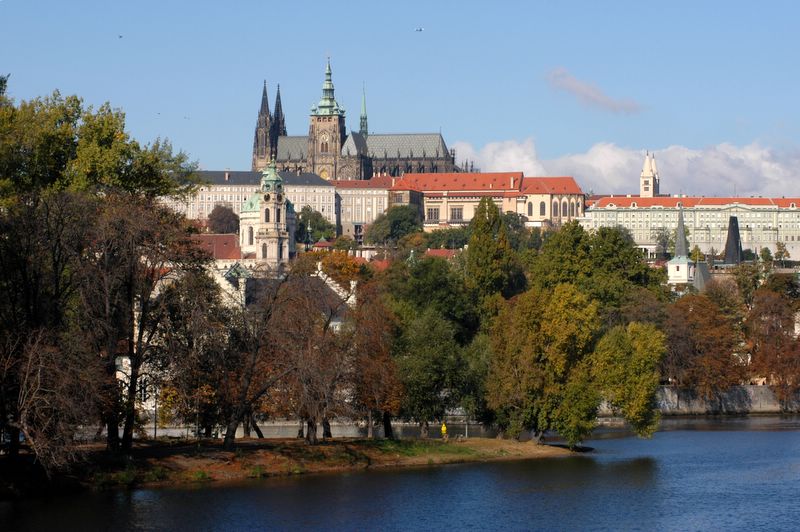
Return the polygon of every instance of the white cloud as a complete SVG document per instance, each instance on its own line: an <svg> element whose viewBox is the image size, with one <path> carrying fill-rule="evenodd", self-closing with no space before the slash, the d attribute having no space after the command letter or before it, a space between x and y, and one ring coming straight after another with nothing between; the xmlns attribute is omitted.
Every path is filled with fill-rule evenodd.
<svg viewBox="0 0 800 532"><path fill-rule="evenodd" d="M636 101L628 99L615 99L608 95L601 89L592 83L577 79L563 67L559 67L548 72L547 79L551 86L573 95L580 101L590 106L600 108L614 113L627 114L635 114L641 110L641 106Z"/></svg>
<svg viewBox="0 0 800 532"><path fill-rule="evenodd" d="M779 150L752 143L741 147L724 143L701 149L693 149L677 145L654 150L661 179L661 193L715 196L766 196L774 197L789 196L800 197L800 182L797 178L797 170L800 166L800 150ZM625 194L638 194L639 188L638 181L645 154L643 150L620 147L610 143L597 143L584 153L571 154L549 160L539 159L532 138L520 142L512 140L493 142L477 150L463 141L455 144L460 164L465 159L471 160L483 171L506 171L521 170L528 176L573 176L585 192Z"/></svg>

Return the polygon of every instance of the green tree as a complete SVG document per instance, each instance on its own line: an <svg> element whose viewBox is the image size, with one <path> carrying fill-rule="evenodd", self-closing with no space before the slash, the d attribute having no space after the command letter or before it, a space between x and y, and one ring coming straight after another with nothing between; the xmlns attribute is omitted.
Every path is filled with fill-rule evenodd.
<svg viewBox="0 0 800 532"><path fill-rule="evenodd" d="M395 347L395 356L404 392L401 413L403 417L417 421L421 426L423 438L427 436L428 426L431 421L442 419L447 409L457 404L460 379L460 349L455 339L455 331L452 325L430 308L420 314L405 312L403 331Z"/></svg>
<svg viewBox="0 0 800 532"><path fill-rule="evenodd" d="M592 361L592 369L595 378L600 384L602 396L614 410L621 414L639 436L650 436L658 428L659 412L656 402L656 392L659 382L659 368L666 350L666 336L651 324L632 322L625 327L617 326L608 331L598 343Z"/></svg>
<svg viewBox="0 0 800 532"><path fill-rule="evenodd" d="M695 245L691 250L689 259L694 262L700 262L704 260L704 256L698 245Z"/></svg>
<svg viewBox="0 0 800 532"><path fill-rule="evenodd" d="M368 226L365 237L366 243L381 244L396 243L403 237L411 233L417 232L422 230L422 222L418 210L412 206L408 205L392 206L384 213L378 216L372 224Z"/></svg>
<svg viewBox="0 0 800 532"><path fill-rule="evenodd" d="M508 298L525 287L525 280L517 256L508 242L506 229L498 208L489 197L481 199L470 225L471 234L466 255L465 274L468 285L477 295L481 302L488 296L499 293Z"/></svg>
<svg viewBox="0 0 800 532"><path fill-rule="evenodd" d="M591 431L599 402L598 391L588 384L591 378L588 358L600 328L598 305L572 285L563 284L550 291L533 288L508 303L499 315L492 333L492 358L487 385L488 404L496 413L499 425L511 435L516 436L526 429L540 434L547 430L557 430L573 446Z"/></svg>
<svg viewBox="0 0 800 532"><path fill-rule="evenodd" d="M433 249L461 249L468 243L470 236L470 231L468 226L466 227L454 227L435 230L425 234L427 241L427 247Z"/></svg>
<svg viewBox="0 0 800 532"><path fill-rule="evenodd" d="M239 232L239 218L230 207L222 205L216 205L208 217L208 225L210 232L220 234L231 234Z"/></svg>
<svg viewBox="0 0 800 532"><path fill-rule="evenodd" d="M310 206L305 205L297 216L297 224L295 234L295 241L302 244L307 241L312 244L317 242L321 239L328 240L336 236L336 227L325 218L320 212L313 210Z"/></svg>
<svg viewBox="0 0 800 532"><path fill-rule="evenodd" d="M771 265L773 261L773 256L771 250L767 247L763 247L760 252L760 257L761 261L765 263L765 265Z"/></svg>
<svg viewBox="0 0 800 532"><path fill-rule="evenodd" d="M782 242L776 242L775 260L782 262L781 263L781 267L785 267L785 261L791 257L787 249L785 244Z"/></svg>

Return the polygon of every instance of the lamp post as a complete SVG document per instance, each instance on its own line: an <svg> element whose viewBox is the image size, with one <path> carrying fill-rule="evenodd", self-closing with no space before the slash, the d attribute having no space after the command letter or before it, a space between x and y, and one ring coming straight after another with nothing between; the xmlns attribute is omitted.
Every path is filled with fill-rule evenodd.
<svg viewBox="0 0 800 532"><path fill-rule="evenodd" d="M305 251L308 252L311 246L311 230L310 219L307 223L306 235L305 242Z"/></svg>

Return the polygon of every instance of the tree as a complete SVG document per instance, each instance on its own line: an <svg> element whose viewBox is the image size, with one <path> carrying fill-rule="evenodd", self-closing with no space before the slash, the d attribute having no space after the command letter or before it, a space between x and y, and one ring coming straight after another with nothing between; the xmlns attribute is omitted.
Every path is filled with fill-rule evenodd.
<svg viewBox="0 0 800 532"><path fill-rule="evenodd" d="M384 213L378 216L372 224L367 227L365 238L367 243L384 245L392 242L395 243L406 235L422 230L422 222L418 210L412 206L406 205L392 206Z"/></svg>
<svg viewBox="0 0 800 532"><path fill-rule="evenodd" d="M752 305L753 297L756 290L760 284L762 279L762 271L759 265L756 263L743 262L735 267L733 271L735 281L739 291L740 296L744 303L748 308Z"/></svg>
<svg viewBox="0 0 800 532"><path fill-rule="evenodd" d="M470 232L469 225L465 227L452 227L444 229L438 229L425 234L427 241L427 247L433 249L461 249L468 243L470 236Z"/></svg>
<svg viewBox="0 0 800 532"><path fill-rule="evenodd" d="M404 393L400 414L407 419L414 420L420 424L423 437L427 437L429 423L434 420L441 420L447 409L457 404L457 394L459 379L459 348L454 338L455 330L449 322L440 317L433 309L429 308L419 314L409 310L405 313L402 333L395 345L394 356L397 364Z"/></svg>
<svg viewBox="0 0 800 532"><path fill-rule="evenodd" d="M791 257L786 247L785 243L779 241L776 243L775 260L780 261L781 263L781 267L785 267L785 261Z"/></svg>
<svg viewBox="0 0 800 532"><path fill-rule="evenodd" d="M239 230L239 217L230 207L223 205L216 205L208 217L208 227L210 232L220 234L238 234Z"/></svg>
<svg viewBox="0 0 800 532"><path fill-rule="evenodd" d="M767 247L763 247L760 252L760 258L763 263L765 263L765 266L771 267L773 260L773 256L770 249Z"/></svg>
<svg viewBox="0 0 800 532"><path fill-rule="evenodd" d="M624 327L618 326L611 329L601 338L596 347L591 366L594 377L600 384L601 393L613 410L619 412L639 436L650 436L658 428L659 412L656 402L656 392L659 382L659 367L666 351L665 335L652 324L633 322Z"/></svg>
<svg viewBox="0 0 800 532"><path fill-rule="evenodd" d="M690 253L690 257L689 257L692 262L700 262L704 260L704 256L698 245L695 245L692 249Z"/></svg>
<svg viewBox="0 0 800 532"><path fill-rule="evenodd" d="M323 216L320 212L314 210L311 206L305 205L297 216L297 221L295 235L295 241L298 243L315 243L322 239L328 240L336 237L336 227Z"/></svg>
<svg viewBox="0 0 800 532"><path fill-rule="evenodd" d="M734 326L720 311L719 307L705 295L686 295L669 307L666 331L668 339L667 352L662 369L662 375L676 385L695 389L700 395L707 399L718 398L720 393L734 385L740 384L744 377L744 367L740 358L736 356L737 342Z"/></svg>
<svg viewBox="0 0 800 532"><path fill-rule="evenodd" d="M561 284L551 291L533 288L508 303L499 315L492 333L492 359L487 382L488 405L496 412L499 425L514 437L524 430L531 430L539 435L548 430L556 430L573 446L591 431L599 402L599 392L589 384L591 378L589 356L600 328L598 305L572 285Z"/></svg>
<svg viewBox="0 0 800 532"><path fill-rule="evenodd" d="M525 287L525 279L516 255L508 242L506 229L498 208L489 197L481 199L470 226L471 234L466 255L465 275L468 285L477 295L479 301L483 301L486 297L499 293L508 298Z"/></svg>
<svg viewBox="0 0 800 532"><path fill-rule="evenodd" d="M752 369L755 375L765 377L778 398L787 407L800 389L800 345L795 335L795 307L786 296L761 287L755 293L753 305L747 317L746 326L747 335L752 354Z"/></svg>

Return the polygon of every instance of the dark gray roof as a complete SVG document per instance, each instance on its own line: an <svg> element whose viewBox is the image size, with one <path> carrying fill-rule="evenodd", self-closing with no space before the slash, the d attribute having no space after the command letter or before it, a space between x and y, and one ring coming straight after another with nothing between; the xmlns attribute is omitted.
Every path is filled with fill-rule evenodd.
<svg viewBox="0 0 800 532"><path fill-rule="evenodd" d="M286 185L295 186L324 186L333 187L333 185L328 181L313 173L302 173L298 175L296 172L282 171L278 173Z"/></svg>
<svg viewBox="0 0 800 532"><path fill-rule="evenodd" d="M278 136L277 159L279 161L284 161L305 160L307 156L308 142L308 136Z"/></svg>
<svg viewBox="0 0 800 532"><path fill-rule="evenodd" d="M449 155L447 147L441 134L436 133L428 134L371 134L366 137L367 153L373 159L395 158L399 157L406 158L440 158Z"/></svg>
<svg viewBox="0 0 800 532"><path fill-rule="evenodd" d="M353 156L361 154L367 154L368 148L366 140L362 134L352 131L345 141L342 147L341 154L344 156Z"/></svg>
<svg viewBox="0 0 800 532"><path fill-rule="evenodd" d="M258 171L198 171L197 173L202 181L217 185L236 185L259 186L262 174ZM301 173L299 175L295 172L282 171L278 173L286 185L293 186L333 186L330 182L313 173ZM228 179L224 179L227 173Z"/></svg>
<svg viewBox="0 0 800 532"><path fill-rule="evenodd" d="M261 177L261 172L255 171L229 171L198 171L197 174L202 181L216 185L259 185Z"/></svg>

